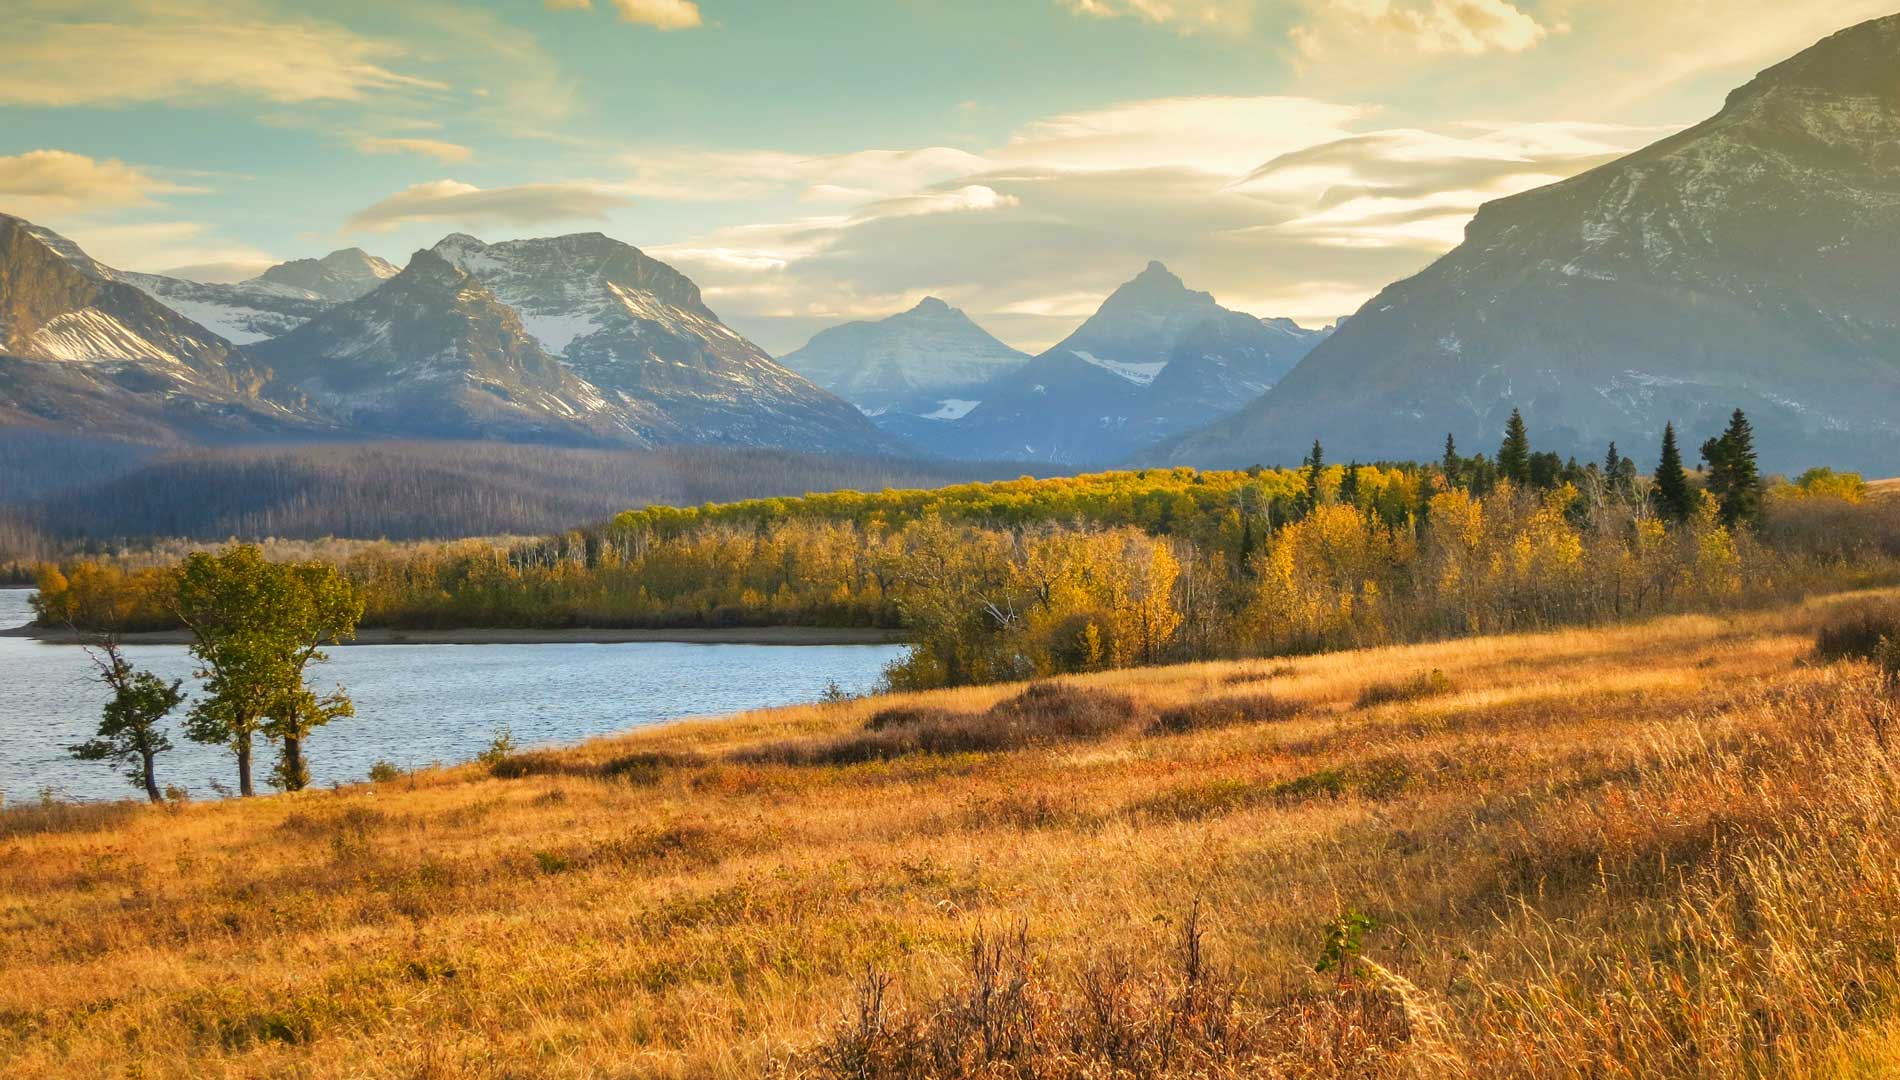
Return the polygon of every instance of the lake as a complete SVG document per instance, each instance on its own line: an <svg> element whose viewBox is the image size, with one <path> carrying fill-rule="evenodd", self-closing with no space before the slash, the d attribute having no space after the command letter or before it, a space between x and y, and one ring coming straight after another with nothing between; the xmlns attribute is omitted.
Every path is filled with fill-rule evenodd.
<svg viewBox="0 0 1900 1080"><path fill-rule="evenodd" d="M308 682L322 693L340 683L351 693L358 715L318 730L306 745L314 784L357 781L380 759L404 768L470 761L505 727L522 747L571 744L593 736L674 720L819 700L832 680L851 694L871 691L902 645L803 646L642 643L619 644L362 645L331 649L329 663L310 667ZM64 748L92 736L106 694L84 649L0 636L0 791L10 803L29 801L47 790L57 797L86 801L139 796L108 763L75 761ZM186 705L168 721L175 748L159 758L159 783L181 785L197 798L217 797L212 782L235 788L235 765L229 752L185 740L181 726ZM124 649L134 664L192 685L192 662L183 645L144 645ZM0 629L31 621L28 590L0 589ZM260 744L254 766L261 791L276 753Z"/></svg>

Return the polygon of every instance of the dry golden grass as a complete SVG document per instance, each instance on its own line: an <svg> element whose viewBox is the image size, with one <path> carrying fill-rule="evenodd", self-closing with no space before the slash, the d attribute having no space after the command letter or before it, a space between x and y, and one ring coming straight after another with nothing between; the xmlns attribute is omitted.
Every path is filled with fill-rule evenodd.
<svg viewBox="0 0 1900 1080"><path fill-rule="evenodd" d="M1900 776L1880 741L1895 713L1868 667L1805 664L1821 602L1784 610L1277 660L1126 671L1064 681L1132 697L1149 714L1213 719L1142 723L1001 753L917 754L847 765L759 763L747 748L841 736L892 706L979 713L1023 690L993 687L764 712L649 731L536 758L509 780L472 765L334 792L181 807L0 816L0 1076L190 1077L1289 1076L1425 1077L1880 1076L1900 1053ZM1343 975L1314 971L1329 925L1350 911L1378 921ZM1182 965L1183 923L1198 906L1206 975Z"/></svg>

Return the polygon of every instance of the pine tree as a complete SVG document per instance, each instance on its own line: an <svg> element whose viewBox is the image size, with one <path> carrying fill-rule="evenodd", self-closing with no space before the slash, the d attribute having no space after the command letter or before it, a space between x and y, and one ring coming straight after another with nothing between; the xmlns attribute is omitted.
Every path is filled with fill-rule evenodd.
<svg viewBox="0 0 1900 1080"><path fill-rule="evenodd" d="M1531 478L1531 451L1526 426L1519 411L1514 409L1507 424L1506 433L1498 453L1497 464L1500 474L1520 486L1527 484Z"/></svg>
<svg viewBox="0 0 1900 1080"><path fill-rule="evenodd" d="M1324 457L1322 444L1317 438L1306 461L1306 505L1309 509L1319 505L1321 496L1321 481Z"/></svg>
<svg viewBox="0 0 1900 1080"><path fill-rule="evenodd" d="M1455 487L1459 485L1462 472L1462 463L1458 453L1453 435L1449 432L1446 437L1443 456L1441 460L1441 466L1448 487Z"/></svg>
<svg viewBox="0 0 1900 1080"><path fill-rule="evenodd" d="M1615 443L1610 441L1603 464L1603 473L1606 477L1614 478L1619 474L1621 459Z"/></svg>
<svg viewBox="0 0 1900 1080"><path fill-rule="evenodd" d="M1753 447L1752 427L1740 408L1734 411L1728 427L1720 438L1708 440L1702 448L1703 459L1710 465L1708 487L1717 500L1723 522L1731 528L1744 523L1751 523L1759 517L1762 498L1762 486L1756 454Z"/></svg>
<svg viewBox="0 0 1900 1080"><path fill-rule="evenodd" d="M1690 490L1672 422L1666 425L1661 448L1661 458L1655 475L1658 509L1667 516L1678 521L1687 520L1692 508Z"/></svg>
<svg viewBox="0 0 1900 1080"><path fill-rule="evenodd" d="M1343 475L1338 495L1340 503L1349 506L1356 505L1358 493L1360 465L1354 460L1348 466Z"/></svg>

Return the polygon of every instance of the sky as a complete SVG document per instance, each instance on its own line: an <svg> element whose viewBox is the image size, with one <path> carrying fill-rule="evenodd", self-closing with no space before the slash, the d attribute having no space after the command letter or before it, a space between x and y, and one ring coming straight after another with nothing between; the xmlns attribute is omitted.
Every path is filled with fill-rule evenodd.
<svg viewBox="0 0 1900 1080"><path fill-rule="evenodd" d="M600 230L690 274L724 320L779 356L837 322L885 317L933 294L959 307L1010 344L1033 352L1061 338L1153 258L1232 308L1323 326L1452 248L1480 203L1576 174L1709 116L1751 75L1834 31L1900 7L1900 0L501 0L332 0L324 5L266 0L8 0L0 45L0 209L60 230L108 265L218 281L241 280L276 262L356 245L398 263L454 230L493 240Z"/></svg>

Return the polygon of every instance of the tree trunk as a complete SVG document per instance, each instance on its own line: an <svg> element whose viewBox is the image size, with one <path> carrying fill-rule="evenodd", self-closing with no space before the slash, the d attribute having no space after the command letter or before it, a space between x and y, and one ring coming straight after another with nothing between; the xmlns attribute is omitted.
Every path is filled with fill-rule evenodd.
<svg viewBox="0 0 1900 1080"><path fill-rule="evenodd" d="M283 782L286 791L301 790L305 785L306 775L301 753L301 738L287 735L283 739Z"/></svg>
<svg viewBox="0 0 1900 1080"><path fill-rule="evenodd" d="M146 792L151 802L156 804L162 803L163 798L155 780L155 753L145 751L142 755L143 769L143 781Z"/></svg>
<svg viewBox="0 0 1900 1080"><path fill-rule="evenodd" d="M252 747L249 735L241 738L236 747L240 796L249 797L255 795L252 778Z"/></svg>

